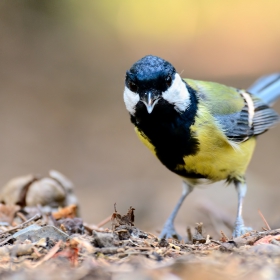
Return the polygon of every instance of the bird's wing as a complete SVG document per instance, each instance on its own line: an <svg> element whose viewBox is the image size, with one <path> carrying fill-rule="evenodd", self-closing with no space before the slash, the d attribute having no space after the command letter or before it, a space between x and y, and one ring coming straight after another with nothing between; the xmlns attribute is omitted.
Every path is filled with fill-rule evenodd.
<svg viewBox="0 0 280 280"><path fill-rule="evenodd" d="M279 122L280 119L278 114L270 107L260 99L258 97L251 95L252 99L254 103L254 116L253 121L254 135L258 135L264 132L268 129L275 125L275 124Z"/></svg>
<svg viewBox="0 0 280 280"><path fill-rule="evenodd" d="M257 97L252 95L244 90L240 90L223 85L211 82L206 82L190 80L186 80L187 84L195 90L199 99L207 108L217 121L227 138L235 142L242 142L246 140L251 136L261 134L278 122L279 118L278 114L261 100Z"/></svg>

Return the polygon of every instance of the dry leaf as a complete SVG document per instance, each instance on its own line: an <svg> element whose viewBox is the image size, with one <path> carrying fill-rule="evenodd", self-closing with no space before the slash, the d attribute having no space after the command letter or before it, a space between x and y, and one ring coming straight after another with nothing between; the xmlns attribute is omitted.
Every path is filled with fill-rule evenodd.
<svg viewBox="0 0 280 280"><path fill-rule="evenodd" d="M53 217L57 220L65 218L75 218L77 214L76 212L77 208L77 206L75 205L71 205L63 208L61 208L56 212L52 213Z"/></svg>
<svg viewBox="0 0 280 280"><path fill-rule="evenodd" d="M271 242L271 240L279 240L280 238L280 234L276 235L269 235L265 236L254 243L254 245L263 244L267 244Z"/></svg>
<svg viewBox="0 0 280 280"><path fill-rule="evenodd" d="M112 227L114 231L118 226L125 225L134 226L134 208L130 206L130 207L127 214L122 216L122 215L119 214L116 209L116 204L113 206L115 207L115 211L112 215L111 219L112 223Z"/></svg>
<svg viewBox="0 0 280 280"><path fill-rule="evenodd" d="M269 244L271 240L271 239L275 238L271 235L268 235L264 237L255 242L254 245L263 244Z"/></svg>
<svg viewBox="0 0 280 280"><path fill-rule="evenodd" d="M195 232L193 236L193 243L204 243L206 242L206 238L203 235L203 223L197 223L197 226L195 228Z"/></svg>

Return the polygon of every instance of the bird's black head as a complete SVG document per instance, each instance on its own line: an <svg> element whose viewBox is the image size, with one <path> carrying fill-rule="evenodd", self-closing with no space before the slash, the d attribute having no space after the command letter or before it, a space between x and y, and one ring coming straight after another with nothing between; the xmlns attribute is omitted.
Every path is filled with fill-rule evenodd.
<svg viewBox="0 0 280 280"><path fill-rule="evenodd" d="M134 116L136 105L140 102L145 105L148 113L151 114L154 108L159 101L163 99L176 107L179 104L178 110L182 110L188 100L188 93L184 82L171 64L165 60L156 56L148 55L139 60L127 71L126 76L125 83L124 100L128 111Z"/></svg>
<svg viewBox="0 0 280 280"><path fill-rule="evenodd" d="M174 67L168 62L156 56L149 55L144 57L135 63L126 74L126 85L131 91L136 92L140 95L145 94L148 90L156 91L160 94L165 91L169 88L175 75L176 71Z"/></svg>

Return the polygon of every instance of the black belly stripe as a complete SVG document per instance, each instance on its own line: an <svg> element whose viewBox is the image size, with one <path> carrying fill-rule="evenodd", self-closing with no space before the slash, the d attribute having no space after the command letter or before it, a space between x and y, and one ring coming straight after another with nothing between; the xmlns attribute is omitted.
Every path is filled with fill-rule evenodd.
<svg viewBox="0 0 280 280"><path fill-rule="evenodd" d="M190 126L194 123L197 110L197 105L198 101L194 90L187 86L190 93L190 98L191 104L185 112L181 114L175 110L173 105L162 99L158 103L151 114L148 114L147 110L144 104L141 102L137 103L135 116L131 116L131 120L134 125L147 136L152 145L155 147L156 154L159 159L167 168L181 176L187 176L186 171L182 170L180 171L176 170L177 164L184 164L183 157L190 155L195 155L199 150L199 140L190 132ZM200 174L193 174L188 174L195 178L205 178ZM185 174L179 174L178 172L183 173Z"/></svg>

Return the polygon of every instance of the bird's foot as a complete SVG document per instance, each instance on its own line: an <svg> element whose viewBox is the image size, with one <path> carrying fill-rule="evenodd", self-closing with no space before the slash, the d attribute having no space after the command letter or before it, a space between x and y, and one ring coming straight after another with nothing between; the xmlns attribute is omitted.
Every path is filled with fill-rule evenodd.
<svg viewBox="0 0 280 280"><path fill-rule="evenodd" d="M236 219L235 225L233 233L233 238L235 238L244 234L252 230L252 228L250 227L245 227L243 220L240 216L239 218Z"/></svg>
<svg viewBox="0 0 280 280"><path fill-rule="evenodd" d="M182 239L181 237L176 231L174 227L174 224L171 222L169 222L168 219L164 226L161 232L159 237L162 239L163 238L167 239L171 238L180 240Z"/></svg>

